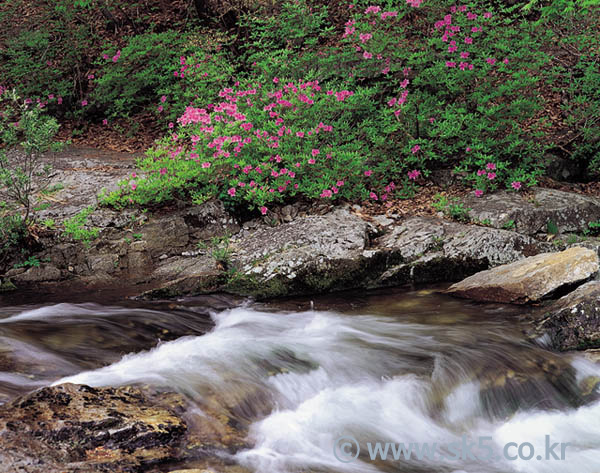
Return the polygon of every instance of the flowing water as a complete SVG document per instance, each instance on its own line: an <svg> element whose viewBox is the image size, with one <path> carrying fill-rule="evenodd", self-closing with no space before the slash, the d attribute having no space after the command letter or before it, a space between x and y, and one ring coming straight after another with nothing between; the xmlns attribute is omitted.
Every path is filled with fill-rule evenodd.
<svg viewBox="0 0 600 473"><path fill-rule="evenodd" d="M247 447L226 455L228 460L256 472L562 472L600 472L600 406L595 385L600 368L580 355L552 354L525 341L518 318L524 309L494 305L481 305L453 299L425 290L366 294L357 293L317 299L312 309L307 301L290 301L273 305L243 304L229 309L227 300L215 298L189 299L172 304L162 303L103 305L96 303L67 303L0 307L0 400L4 401L42 386L70 382L99 386L142 384L179 391L198 407L198 416L209 401L225 410L246 437ZM372 455L375 442L402 444L414 455L393 457L391 448L387 460ZM546 460L546 435L554 442L569 443L562 461L560 445ZM415 458L414 451L427 443L438 455ZM457 444L482 443L456 455ZM512 459L505 458L503 447L511 441L515 443L507 452ZM530 446L536 453L528 460Z"/></svg>

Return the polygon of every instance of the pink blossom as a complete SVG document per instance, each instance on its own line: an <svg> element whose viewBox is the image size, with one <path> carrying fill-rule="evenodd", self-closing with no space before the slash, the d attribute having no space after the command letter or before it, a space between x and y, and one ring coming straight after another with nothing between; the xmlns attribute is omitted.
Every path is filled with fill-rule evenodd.
<svg viewBox="0 0 600 473"><path fill-rule="evenodd" d="M372 170L368 170L364 172L364 174L366 177L370 177L372 174Z"/></svg>
<svg viewBox="0 0 600 473"><path fill-rule="evenodd" d="M344 181L342 180L338 180L336 183L336 184L338 187L342 187L344 185Z"/></svg>
<svg viewBox="0 0 600 473"><path fill-rule="evenodd" d="M105 120L104 118L102 122L103 124L104 125L108 125L108 121L105 117Z"/></svg>
<svg viewBox="0 0 600 473"><path fill-rule="evenodd" d="M490 170L494 170L496 169L496 165L493 163L491 162L486 164L486 169Z"/></svg>
<svg viewBox="0 0 600 473"><path fill-rule="evenodd" d="M202 164L202 168L207 168L211 167L211 163L209 162L203 162Z"/></svg>
<svg viewBox="0 0 600 473"><path fill-rule="evenodd" d="M231 188L226 192L231 196L235 196L236 194L236 190L233 186L232 188Z"/></svg>
<svg viewBox="0 0 600 473"><path fill-rule="evenodd" d="M318 149L313 149L312 152L312 156L315 157L320 154L320 150Z"/></svg>
<svg viewBox="0 0 600 473"><path fill-rule="evenodd" d="M308 161L308 164L315 164L316 162L314 158L310 158Z"/></svg>
<svg viewBox="0 0 600 473"><path fill-rule="evenodd" d="M496 61L496 59L490 57L489 56L486 60L487 63L491 65L494 65Z"/></svg>
<svg viewBox="0 0 600 473"><path fill-rule="evenodd" d="M417 170L413 170L408 172L408 176L410 180L415 180L419 178L421 173Z"/></svg>
<svg viewBox="0 0 600 473"><path fill-rule="evenodd" d="M81 102L81 106L85 107L86 106L88 105L88 101L86 100L82 100Z"/></svg>
<svg viewBox="0 0 600 473"><path fill-rule="evenodd" d="M163 168L160 169L160 175L165 175L167 173L167 169L163 167Z"/></svg>
<svg viewBox="0 0 600 473"><path fill-rule="evenodd" d="M477 171L477 175L480 176L482 176L486 174L486 171L482 169L481 169Z"/></svg>
<svg viewBox="0 0 600 473"><path fill-rule="evenodd" d="M376 193L372 192L370 192L369 197L374 200L378 200L378 197Z"/></svg>
<svg viewBox="0 0 600 473"><path fill-rule="evenodd" d="M371 59L372 57L372 53L365 51L363 54L363 58L366 59Z"/></svg>
<svg viewBox="0 0 600 473"><path fill-rule="evenodd" d="M471 151L471 148L470 147L466 147L466 150L464 151L469 152Z"/></svg>
<svg viewBox="0 0 600 473"><path fill-rule="evenodd" d="M332 191L328 189L324 189L320 195L320 197L331 197L332 195Z"/></svg>
<svg viewBox="0 0 600 473"><path fill-rule="evenodd" d="M416 144L418 145L416 145L411 148L411 152L414 154L415 154L421 149L420 146L421 145Z"/></svg>
<svg viewBox="0 0 600 473"><path fill-rule="evenodd" d="M487 174L488 179L491 180L495 179L496 175L496 174L497 173L491 172Z"/></svg>
<svg viewBox="0 0 600 473"><path fill-rule="evenodd" d="M131 184L131 188L134 192L137 188L137 182L136 184L135 182Z"/></svg>
<svg viewBox="0 0 600 473"><path fill-rule="evenodd" d="M470 37L465 37L464 42L467 44L471 44L473 43L473 39Z"/></svg>
<svg viewBox="0 0 600 473"><path fill-rule="evenodd" d="M165 103L167 99L167 98L164 94L162 97L161 95L160 101L163 103Z"/></svg>
<svg viewBox="0 0 600 473"><path fill-rule="evenodd" d="M475 196L477 197L481 197L483 194L484 193L483 190L480 190L478 189L474 191Z"/></svg>
<svg viewBox="0 0 600 473"><path fill-rule="evenodd" d="M512 188L516 190L517 190L521 189L522 185L521 182L517 181L513 181L511 184Z"/></svg>
<svg viewBox="0 0 600 473"><path fill-rule="evenodd" d="M267 207L263 206L260 209L260 211L262 215L266 215L268 210Z"/></svg>

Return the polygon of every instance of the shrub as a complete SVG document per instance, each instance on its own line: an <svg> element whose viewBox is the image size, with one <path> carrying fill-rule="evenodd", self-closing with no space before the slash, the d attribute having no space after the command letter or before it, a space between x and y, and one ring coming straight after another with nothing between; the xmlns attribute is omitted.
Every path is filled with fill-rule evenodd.
<svg viewBox="0 0 600 473"><path fill-rule="evenodd" d="M131 37L125 47L119 50L113 47L106 50L98 63L100 71L95 82L91 98L92 102L104 109L108 117L129 117L152 106L159 120L165 123L175 119L188 104L196 100L204 101L213 96L227 83L232 73L232 67L223 54L217 50L217 46L211 41L203 38L202 32L194 32L183 35L174 30L161 33L148 33Z"/></svg>
<svg viewBox="0 0 600 473"><path fill-rule="evenodd" d="M16 205L22 208L24 213L23 219L26 224L31 218L36 193L43 190L49 185L51 167L40 159L43 152L60 149L60 144L54 141L59 128L57 121L53 118L46 115L37 107L31 107L21 102L20 97L13 91L5 91L0 97L2 109L0 119L0 143L2 147L0 151L0 197L11 205Z"/></svg>

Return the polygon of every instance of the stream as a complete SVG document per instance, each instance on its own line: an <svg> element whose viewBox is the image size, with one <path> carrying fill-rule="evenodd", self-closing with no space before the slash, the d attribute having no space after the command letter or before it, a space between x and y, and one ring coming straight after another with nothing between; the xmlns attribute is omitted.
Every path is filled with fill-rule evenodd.
<svg viewBox="0 0 600 473"><path fill-rule="evenodd" d="M519 316L529 309L491 304L482 305L441 295L432 289L401 290L351 293L270 303L254 303L215 296L185 299L173 302L121 302L113 304L100 300L35 303L16 303L0 299L0 403L44 386L68 382L99 386L142 384L183 393L198 410L209 401L223 408L244 433L248 447L232 453L220 453L226 461L256 472L473 472L555 472L592 473L600 471L600 399L596 385L600 378L600 364L591 363L581 354L554 354L525 341ZM569 444L562 453L560 444L549 453L547 443ZM388 453L384 460L381 454L387 443Z"/></svg>

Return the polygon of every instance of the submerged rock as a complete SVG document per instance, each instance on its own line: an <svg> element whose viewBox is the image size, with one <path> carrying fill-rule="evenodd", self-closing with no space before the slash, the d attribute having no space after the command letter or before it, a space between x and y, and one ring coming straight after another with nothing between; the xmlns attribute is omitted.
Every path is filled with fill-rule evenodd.
<svg viewBox="0 0 600 473"><path fill-rule="evenodd" d="M598 272L599 266L598 254L592 250L578 247L574 247L559 253L546 253L524 259L520 261L481 272L467 278L462 281L451 286L447 291L450 294L479 301L523 304L542 300L561 288L569 287L585 281Z"/></svg>
<svg viewBox="0 0 600 473"><path fill-rule="evenodd" d="M536 334L545 336L546 340L552 348L560 351L594 349L600 348L600 281L591 281L581 286L571 293L561 298L546 310L544 316L536 325Z"/></svg>

